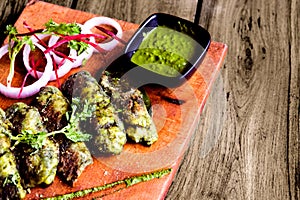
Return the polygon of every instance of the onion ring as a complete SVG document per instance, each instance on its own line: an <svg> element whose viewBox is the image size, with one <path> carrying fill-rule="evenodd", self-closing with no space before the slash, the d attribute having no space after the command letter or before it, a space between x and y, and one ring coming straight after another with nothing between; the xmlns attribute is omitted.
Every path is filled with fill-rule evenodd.
<svg viewBox="0 0 300 200"><path fill-rule="evenodd" d="M32 36L31 37L32 42L35 43L39 43L39 41L44 39L45 38L50 36L50 34L46 34L40 33L42 34L36 34ZM43 43L42 45L44 45Z"/></svg>
<svg viewBox="0 0 300 200"><path fill-rule="evenodd" d="M119 38L121 38L123 33L122 29L119 23L113 19L108 17L95 17L86 21L83 26L85 26L83 27L91 32L91 29L96 26L99 25L106 24L104 25L109 25L113 27L117 30L117 32L116 36ZM107 51L109 51L113 49L118 43L119 42L115 39L112 39L111 41L103 43L98 43L98 46L103 49ZM94 52L98 52L95 48L94 51Z"/></svg>
<svg viewBox="0 0 300 200"><path fill-rule="evenodd" d="M50 78L50 73L52 70L53 66L52 61L50 55L45 55L46 57L47 63L45 67L45 72L37 81L30 85L23 87L24 88L18 87L8 87L0 83L0 92L7 97L16 99L29 97L39 92L41 87L46 86ZM8 43L0 48L0 58L2 58L7 52L8 54ZM37 44L34 44L39 47L37 48L43 49L43 47Z"/></svg>
<svg viewBox="0 0 300 200"><path fill-rule="evenodd" d="M92 55L94 50L93 50L94 48L89 45L89 47L83 52L79 55L78 55L76 50L72 49L70 49L69 57L73 60L72 67L70 68L75 68L81 66L84 60L88 60ZM61 37L54 35L52 35L49 40L48 44L49 46L53 46L59 39ZM51 52L51 55L53 55L53 57L56 63L59 64L64 59L54 53ZM82 24L80 24L76 23L81 27L81 33L83 34L90 33L90 31L86 29L85 28ZM94 37L90 37L90 42L95 43L95 39Z"/></svg>
<svg viewBox="0 0 300 200"><path fill-rule="evenodd" d="M78 56L77 51L71 51L70 53L70 57L74 59L73 66L72 68L75 68L81 66L84 60L88 60L92 55L94 51L94 48L89 45L89 47L83 52L79 55ZM89 29L86 29L82 24L78 24L81 28L81 33L83 34L90 33ZM89 38L90 42L95 43L95 38L93 37L91 37ZM75 53L75 55L72 54Z"/></svg>
<svg viewBox="0 0 300 200"><path fill-rule="evenodd" d="M50 47L54 45L60 38L59 36L55 35L51 35L49 40L48 42L48 46ZM64 59L53 52L51 51L50 53L53 57L55 62L58 64L62 62L63 60ZM70 49L70 55L73 50L73 53L72 54L76 53L76 51L74 49Z"/></svg>
<svg viewBox="0 0 300 200"><path fill-rule="evenodd" d="M56 73L53 69L53 66L52 67L51 71L46 71L46 68L44 72L38 71L37 70L33 71L32 68L29 63L29 57L31 50L30 46L29 45L25 45L23 52L23 59L24 65L31 76L35 78L39 78L39 79L46 73L48 73L50 77L49 80L49 81L56 80ZM71 70L72 66L72 62L69 60L65 60L63 64L57 70L57 74L59 78L63 76L68 73ZM39 43L34 43L34 45L38 47L40 50L45 51L45 48L38 44ZM45 54L47 58L47 56L49 56L52 66L53 64L50 55L51 54ZM37 75L38 77L35 76ZM48 64L48 61L47 62Z"/></svg>

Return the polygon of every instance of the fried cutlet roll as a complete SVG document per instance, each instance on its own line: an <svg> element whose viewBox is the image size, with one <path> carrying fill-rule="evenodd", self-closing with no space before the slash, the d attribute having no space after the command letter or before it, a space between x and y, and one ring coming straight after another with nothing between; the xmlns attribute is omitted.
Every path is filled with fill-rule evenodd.
<svg viewBox="0 0 300 200"><path fill-rule="evenodd" d="M19 144L17 144L13 152L16 158L17 164L22 181L25 188L30 188L35 186L40 185L46 186L52 183L55 177L57 169L58 161L58 155L59 151L58 146L50 139L46 137L41 141L36 142L35 144L39 143L41 147L34 147L28 143L30 138L34 138L35 134L40 134L45 135L47 131L42 121L39 111L35 107L29 106L24 103L19 102L13 104L6 110L6 114L7 118L12 124L12 135L17 136L17 135L22 136L29 139L22 140Z"/></svg>
<svg viewBox="0 0 300 200"><path fill-rule="evenodd" d="M93 137L87 145L92 152L97 155L108 154L119 154L123 149L123 147L126 142L126 135L124 131L124 127L122 122L121 122L115 109L112 105L109 97L102 89L99 85L96 79L92 77L90 73L86 71L81 71L77 73L70 76L62 85L62 90L64 95L71 101L75 98L79 98L81 103L82 107L88 104L92 109L92 117L88 120L80 123L80 127L93 136Z"/></svg>
<svg viewBox="0 0 300 200"><path fill-rule="evenodd" d="M121 118L124 123L125 128L127 136L133 141L137 143L144 143L150 145L157 141L158 137L157 131L152 119L148 111L143 99L143 95L139 89L131 87L129 83L124 79L116 78L111 76L109 72L104 72L99 82L102 87L110 96L113 104L119 112Z"/></svg>
<svg viewBox="0 0 300 200"><path fill-rule="evenodd" d="M1 143L0 150L0 199L6 200L7 199L21 199L25 198L26 194L26 192L22 186L21 183L21 178L19 172L17 168L16 161L14 156L10 149L11 148L11 144L9 136L11 132L9 128L10 125L8 120L6 120L5 112L1 109L0 110L0 145Z"/></svg>
<svg viewBox="0 0 300 200"><path fill-rule="evenodd" d="M44 123L48 132L56 131L61 129L65 126L67 125L66 112L70 111L70 106L68 101L66 97L64 97L62 93L57 87L53 86L46 86L41 88L39 92L33 101L32 104L34 106L38 109Z"/></svg>
<svg viewBox="0 0 300 200"><path fill-rule="evenodd" d="M61 178L65 182L72 186L77 180L87 166L93 163L93 159L89 150L84 142L73 142L67 138L64 134L56 134L53 139L59 144L60 153L59 158L59 162L57 170L58 174ZM68 122L66 118L66 113L70 111L70 105L68 100L57 87L51 86L47 86L42 88L36 97L33 103L38 109L42 117L43 121L46 126L48 131L50 132L59 130L66 126Z"/></svg>

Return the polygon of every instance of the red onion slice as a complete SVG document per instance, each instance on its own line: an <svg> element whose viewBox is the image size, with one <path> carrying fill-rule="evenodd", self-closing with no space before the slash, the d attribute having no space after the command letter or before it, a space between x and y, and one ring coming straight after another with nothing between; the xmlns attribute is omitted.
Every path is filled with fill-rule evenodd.
<svg viewBox="0 0 300 200"><path fill-rule="evenodd" d="M81 66L84 60L88 60L92 55L94 50L94 48L89 45L89 47L83 52L79 55L78 55L76 50L72 49L70 49L70 52L68 56L69 57L74 60L71 68L75 68ZM49 46L53 46L59 39L60 37L56 35L52 35L49 40L48 44ZM63 58L59 56L52 52L51 53L56 63L58 64L63 61ZM85 27L81 24L76 24L80 26L82 30L81 32L82 34L91 33L89 30L85 29ZM95 43L95 38L93 37L91 37L89 38L90 42Z"/></svg>
<svg viewBox="0 0 300 200"><path fill-rule="evenodd" d="M51 35L51 36L48 42L48 46L50 47L56 44L60 38L60 36L55 35ZM64 58L61 57L52 51L50 51L51 56L53 56L54 60L56 63L57 64L62 63L60 62L64 62ZM76 50L72 49L70 49L70 51L69 55L66 55L71 58L70 54L71 55L76 55Z"/></svg>
<svg viewBox="0 0 300 200"><path fill-rule="evenodd" d="M30 85L23 87L24 88L18 87L8 87L0 83L0 92L7 97L16 99L29 97L39 92L41 87L46 86L50 78L50 73L52 70L53 66L52 61L50 55L45 54L47 62L47 63L45 67L45 70L43 74L37 81ZM8 45L5 45L0 48L0 58L2 58L7 52L8 54ZM44 49L43 47L38 44L34 44L39 48ZM30 60L26 61L29 62L29 61Z"/></svg>
<svg viewBox="0 0 300 200"><path fill-rule="evenodd" d="M32 42L35 43L40 43L40 41L41 41L47 37L51 36L49 35L51 34L47 34L39 33L41 34L36 34L32 36L31 37ZM47 44L45 43L41 45L45 45L44 44L46 45Z"/></svg>
<svg viewBox="0 0 300 200"><path fill-rule="evenodd" d="M53 65L52 60L50 56L50 54L45 54L47 59L48 56L50 58L52 67L51 66L51 71L46 71L46 69L45 68L44 72L38 71L33 71L31 65L30 67L29 57L31 50L30 46L29 45L25 45L23 52L23 61L26 68L32 77L36 78L40 78L46 73L48 73L50 77L49 80L49 81L56 80L56 75L54 70L53 69ZM68 73L71 69L73 64L70 60L65 60L63 64L57 70L57 74L59 78L63 76ZM45 48L38 44L39 43L34 43L36 47L38 47L40 50L45 51ZM48 63L48 58L47 60L47 65ZM60 61L63 62L63 61L64 60ZM35 76L37 75L38 77Z"/></svg>
<svg viewBox="0 0 300 200"><path fill-rule="evenodd" d="M81 66L84 61L89 59L92 55L94 51L94 49L93 47L89 45L89 47L83 52L79 55L78 56L77 51L71 51L70 53L70 57L74 59L73 67L71 68L75 68ZM78 24L81 28L81 32L82 34L86 34L91 33L90 30L85 28L82 24ZM94 37L90 37L89 40L91 43L95 43L96 42Z"/></svg>
<svg viewBox="0 0 300 200"><path fill-rule="evenodd" d="M99 25L109 25L113 27L117 30L117 32L116 36L119 38L121 38L123 33L122 29L119 23L113 19L108 17L95 17L86 21L83 26L84 26L85 29L91 31L92 28ZM113 49L118 43L119 42L115 39L112 39L112 40L108 42L98 43L98 46L103 49L109 51ZM94 52L98 52L95 48L94 51Z"/></svg>

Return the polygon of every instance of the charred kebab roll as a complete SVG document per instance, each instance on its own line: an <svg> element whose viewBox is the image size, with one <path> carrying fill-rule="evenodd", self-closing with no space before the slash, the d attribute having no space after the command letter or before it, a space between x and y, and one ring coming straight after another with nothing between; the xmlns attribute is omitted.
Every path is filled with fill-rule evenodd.
<svg viewBox="0 0 300 200"><path fill-rule="evenodd" d="M93 159L85 143L81 141L79 142L74 142L66 137L64 134L60 133L54 136L54 140L59 144L60 150L59 162L57 170L59 176L66 182L70 185L73 185L84 170L87 166L93 163ZM38 109L47 128L48 132L58 131L67 126L68 122L66 118L67 111L69 113L71 108L68 100L57 87L51 86L46 86L41 89L34 101L34 104Z"/></svg>
<svg viewBox="0 0 300 200"><path fill-rule="evenodd" d="M62 90L65 96L67 96L70 101L72 101L77 98L79 98L82 106L87 105L93 109L89 109L92 113L92 117L88 120L80 123L80 127L86 131L86 132L91 133L93 137L88 144L90 150L95 154L120 154L126 141L126 135L124 131L124 127L122 122L121 122L115 109L112 105L109 97L102 89L99 85L96 79L92 77L90 73L86 71L81 71L77 73L72 75L64 82L62 86ZM81 108L80 112L85 109Z"/></svg>
<svg viewBox="0 0 300 200"><path fill-rule="evenodd" d="M39 92L35 99L33 100L32 105L36 107L39 111L43 121L48 131L49 132L56 131L61 129L68 124L65 113L70 110L70 106L66 97L64 97L62 93L57 87L51 86L45 86L47 87L42 87Z"/></svg>
<svg viewBox="0 0 300 200"><path fill-rule="evenodd" d="M10 129L9 128L11 124L10 123L6 118L5 112L0 107L0 145L1 143L0 150L0 155L2 155L4 154L8 151L10 151L11 144L9 136L11 133Z"/></svg>
<svg viewBox="0 0 300 200"><path fill-rule="evenodd" d="M6 120L5 113L1 108L0 110L0 145L1 143L0 150L0 199L6 200L7 199L21 199L25 198L26 194L26 192L23 188L21 184L21 180L20 175L18 171L15 158L13 154L10 149L11 145L9 135L11 135L11 133L9 129L10 123L9 125L9 121Z"/></svg>
<svg viewBox="0 0 300 200"><path fill-rule="evenodd" d="M141 91L136 88L133 88L126 79L122 79L114 77L113 78L109 72L104 72L99 82L103 89L109 94L110 94L111 100L114 105L119 112L120 116L124 123L127 136L132 140L137 143L145 143L149 145L153 144L158 138L157 130L145 104Z"/></svg>
<svg viewBox="0 0 300 200"><path fill-rule="evenodd" d="M7 118L12 124L12 135L16 136L14 153L16 158L17 164L22 181L25 188L34 187L38 185L48 185L52 183L55 177L57 169L58 161L58 155L59 151L58 146L52 140L47 137L47 131L43 123L40 115L37 108L36 108L20 102L12 104L6 111Z"/></svg>

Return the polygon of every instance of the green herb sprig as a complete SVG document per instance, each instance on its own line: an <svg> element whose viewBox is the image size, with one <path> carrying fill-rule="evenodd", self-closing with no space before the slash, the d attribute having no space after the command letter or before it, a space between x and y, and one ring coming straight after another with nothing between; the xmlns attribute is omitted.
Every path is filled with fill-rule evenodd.
<svg viewBox="0 0 300 200"><path fill-rule="evenodd" d="M16 135L17 136L9 135L10 139L15 141L14 145L12 146L12 150L16 146L21 143L23 143L27 144L36 150L41 149L44 144L45 140L49 135L50 137L50 133L44 132L33 133L33 131L31 130L22 130L20 134Z"/></svg>
<svg viewBox="0 0 300 200"><path fill-rule="evenodd" d="M46 23L45 22L45 26L46 28L45 33L54 33L60 35L71 35L80 34L81 30L80 26L78 24L74 23L59 23L59 24L55 22L51 19Z"/></svg>
<svg viewBox="0 0 300 200"><path fill-rule="evenodd" d="M92 117L93 112L95 109L95 105L90 105L90 104L86 102L83 104L83 108L78 112L77 112L80 105L80 100L77 98L73 98L72 101L72 106L71 104L72 110L71 115L68 114L70 113L66 113L66 118L68 122L67 126L66 126L60 130L51 132L55 134L62 133L69 139L74 142L87 141L91 138L91 135L87 133L83 132L79 129L79 123L83 121L85 121L89 118Z"/></svg>
<svg viewBox="0 0 300 200"><path fill-rule="evenodd" d="M77 35L81 33L81 28L78 24L74 23L57 23L52 20L49 20L45 25L46 29L44 33L55 34L63 36L66 36ZM68 43L68 47L77 51L78 53L78 55L85 51L89 46L85 41L79 40L69 40Z"/></svg>
<svg viewBox="0 0 300 200"><path fill-rule="evenodd" d="M4 187L6 185L13 185L17 186L18 185L18 181L20 178L19 172L18 174L17 172L11 175L6 177L3 182L2 187Z"/></svg>
<svg viewBox="0 0 300 200"><path fill-rule="evenodd" d="M95 107L85 102L81 111L77 113L80 103L78 98L74 98L71 105L72 109L71 114L66 113L66 118L68 122L66 126L59 130L50 132L41 132L35 133L31 130L22 130L20 134L14 136L10 133L7 133L11 140L15 141L15 142L12 148L21 143L27 144L33 148L37 150L41 149L45 143L45 139L51 136L58 134L64 134L67 138L73 142L81 142L88 141L91 137L91 135L80 130L79 123L86 120L92 116L93 111Z"/></svg>
<svg viewBox="0 0 300 200"><path fill-rule="evenodd" d="M25 36L21 38L17 37L18 33L17 28L11 25L7 25L6 27L6 31L4 33L8 35L8 49L10 61L10 69L9 74L7 78L7 86L10 87L11 87L12 80L14 76L15 61L17 54L21 51L22 47L26 44L30 45L30 46L32 50L35 48L32 41L29 36Z"/></svg>

